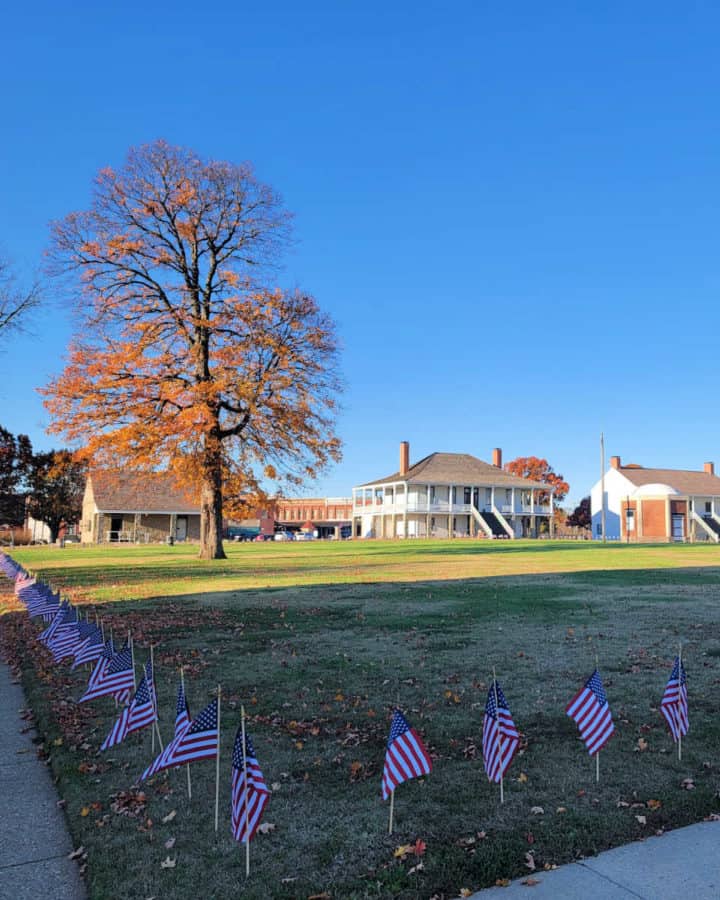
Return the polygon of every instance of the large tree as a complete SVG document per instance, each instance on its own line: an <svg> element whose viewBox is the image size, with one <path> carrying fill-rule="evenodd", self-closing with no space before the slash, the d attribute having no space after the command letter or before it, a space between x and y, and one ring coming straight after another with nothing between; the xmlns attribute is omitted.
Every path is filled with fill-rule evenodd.
<svg viewBox="0 0 720 900"><path fill-rule="evenodd" d="M72 214L53 226L53 272L75 275L81 286L80 323L65 370L45 389L47 407L53 417L53 430L83 445L85 456L95 464L153 469L165 467L200 489L202 558L222 558L223 499L240 504L269 481L300 483L339 457L340 443L334 432L335 398L339 388L335 327L311 296L298 290L286 291L273 286L272 269L289 235L288 217L274 191L257 180L249 166L203 160L190 151L159 142L131 150L123 168L99 172L90 209Z"/></svg>
<svg viewBox="0 0 720 900"><path fill-rule="evenodd" d="M40 290L37 283L26 289L20 288L7 260L0 256L0 340L10 331L21 329L26 322L29 312L40 303Z"/></svg>
<svg viewBox="0 0 720 900"><path fill-rule="evenodd" d="M533 456L519 457L507 463L504 468L511 474L551 486L553 488L555 501L561 503L569 491L569 484L564 480L562 475L554 472L553 468L546 459Z"/></svg>
<svg viewBox="0 0 720 900"><path fill-rule="evenodd" d="M55 542L62 522L74 523L80 520L86 476L86 465L76 461L72 453L66 450L54 451L34 453L31 459L27 476L28 500L28 510L34 518L45 523L49 527L51 544Z"/></svg>
<svg viewBox="0 0 720 900"><path fill-rule="evenodd" d="M26 435L14 435L0 425L0 523L22 524L24 517L24 496L22 492L32 458L32 448L30 440Z"/></svg>

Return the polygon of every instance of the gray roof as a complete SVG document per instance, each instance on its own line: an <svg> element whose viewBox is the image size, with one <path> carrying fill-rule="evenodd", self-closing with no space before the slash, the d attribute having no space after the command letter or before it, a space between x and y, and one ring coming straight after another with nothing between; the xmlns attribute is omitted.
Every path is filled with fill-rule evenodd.
<svg viewBox="0 0 720 900"><path fill-rule="evenodd" d="M408 468L407 474L401 475L399 471L388 476L365 483L361 487L396 482L490 486L530 488L541 488L548 490L548 486L513 475L497 467L468 454L434 452Z"/></svg>

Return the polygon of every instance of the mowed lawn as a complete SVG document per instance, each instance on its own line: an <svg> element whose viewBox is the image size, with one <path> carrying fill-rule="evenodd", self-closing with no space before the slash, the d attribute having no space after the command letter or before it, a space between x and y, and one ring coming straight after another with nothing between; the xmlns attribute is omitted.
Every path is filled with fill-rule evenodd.
<svg viewBox="0 0 720 900"><path fill-rule="evenodd" d="M298 586L452 580L498 576L602 570L655 569L720 565L720 547L714 544L641 546L560 541L519 541L493 542L462 539L453 541L432 540L351 542L231 543L225 545L228 560L208 562L197 559L197 547L190 544L171 547L163 545L92 547L69 545L64 549L41 547L15 550L14 556L26 566L78 598L99 602L255 588L273 588Z"/></svg>
<svg viewBox="0 0 720 900"><path fill-rule="evenodd" d="M20 672L42 735L40 750L50 758L76 845L85 849L91 898L212 897L446 898L563 862L718 813L720 781L718 695L720 680L720 549L702 546L635 547L548 543L485 544L460 541L231 546L227 563L199 563L187 547L16 550L15 557L79 599L104 601L99 615L117 634L132 629L141 661L155 642L163 737L171 734L178 666L183 664L192 713L208 702L217 683L223 688L220 833L213 833L214 762L192 766L193 797L187 800L185 772L177 769L137 789L136 778L151 758L149 732L101 756L97 751L116 714L111 701L75 706L88 673L57 673L31 639L35 628L17 611L0 617L0 640ZM264 820L274 827L252 842L252 877L244 883L244 853L229 837L229 760L243 702L259 760L272 794ZM432 776L399 787L396 798L396 834L387 835L388 806L378 796L391 708L398 698L411 723L422 733L435 760ZM481 769L482 714L494 666L524 741L507 778L504 805ZM601 755L601 783L563 708L593 669L596 654L619 731ZM657 708L680 640L688 671L692 727L680 763ZM395 856L396 848L419 841L427 846L422 855Z"/></svg>

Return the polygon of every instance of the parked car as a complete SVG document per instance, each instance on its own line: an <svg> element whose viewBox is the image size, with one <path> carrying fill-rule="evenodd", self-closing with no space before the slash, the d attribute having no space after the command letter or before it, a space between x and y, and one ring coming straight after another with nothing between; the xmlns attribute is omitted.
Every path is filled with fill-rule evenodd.
<svg viewBox="0 0 720 900"><path fill-rule="evenodd" d="M275 541L293 541L296 537L290 532L277 532L274 537Z"/></svg>
<svg viewBox="0 0 720 900"><path fill-rule="evenodd" d="M253 540L255 542L261 542L272 541L274 536L273 535L260 533L255 536Z"/></svg>

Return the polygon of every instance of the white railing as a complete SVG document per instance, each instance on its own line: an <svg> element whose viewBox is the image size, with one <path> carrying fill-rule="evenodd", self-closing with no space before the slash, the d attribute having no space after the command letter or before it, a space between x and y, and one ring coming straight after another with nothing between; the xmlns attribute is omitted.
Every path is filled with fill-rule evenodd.
<svg viewBox="0 0 720 900"><path fill-rule="evenodd" d="M447 501L441 501L429 502L425 500L411 500L407 502L403 499L395 502L367 501L354 503L352 509L353 515L374 514L410 513L427 514L454 514L458 515L471 514L474 508L472 504L456 503L451 504ZM522 514L551 515L551 509L549 505L533 504L516 504L514 508L511 504L499 504L494 508L504 515L518 515ZM480 511L493 512L492 504L481 504Z"/></svg>

